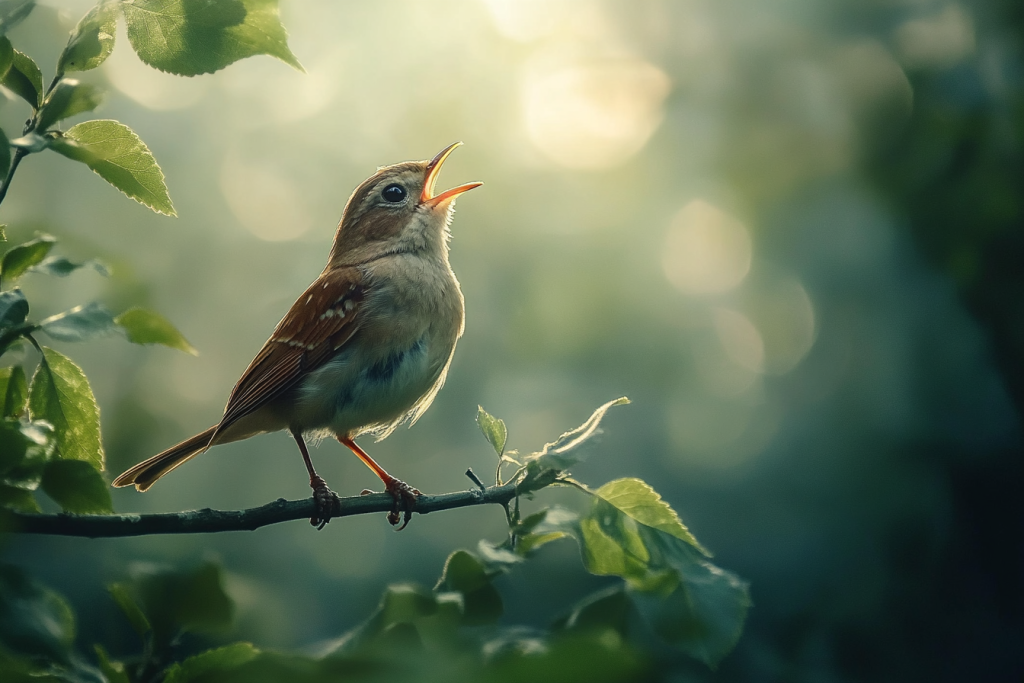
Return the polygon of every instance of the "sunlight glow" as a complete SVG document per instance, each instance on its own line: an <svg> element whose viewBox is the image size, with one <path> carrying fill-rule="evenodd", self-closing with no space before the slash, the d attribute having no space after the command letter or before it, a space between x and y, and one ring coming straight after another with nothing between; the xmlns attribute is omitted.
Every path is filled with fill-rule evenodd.
<svg viewBox="0 0 1024 683"><path fill-rule="evenodd" d="M663 270L669 281L681 291L688 294L715 294L729 291L741 284L750 270L752 258L752 245L748 230L740 221L705 201L695 199L685 206L675 217L668 231L662 261Z"/></svg>

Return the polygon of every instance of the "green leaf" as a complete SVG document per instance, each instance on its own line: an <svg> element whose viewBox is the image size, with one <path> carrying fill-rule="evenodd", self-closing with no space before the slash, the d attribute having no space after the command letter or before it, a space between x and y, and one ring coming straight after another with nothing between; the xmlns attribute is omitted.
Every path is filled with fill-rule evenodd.
<svg viewBox="0 0 1024 683"><path fill-rule="evenodd" d="M97 337L110 334L117 329L113 316L100 304L94 302L84 306L78 306L70 310L45 319L39 323L39 327L52 338L62 341L73 342L85 341Z"/></svg>
<svg viewBox="0 0 1024 683"><path fill-rule="evenodd" d="M499 458L504 452L507 439L507 431L506 426L503 420L496 418L491 415L479 405L476 420L478 425L484 436L492 446Z"/></svg>
<svg viewBox="0 0 1024 683"><path fill-rule="evenodd" d="M630 599L622 586L614 586L588 596L574 606L573 610L566 618L556 625L556 629L568 631L613 630L622 636L627 634L630 614L633 607Z"/></svg>
<svg viewBox="0 0 1024 683"><path fill-rule="evenodd" d="M702 546L683 523L676 512L661 497L654 489L640 479L632 478L624 478L607 483L598 489L594 493L637 522L672 535L688 543L707 557L711 557L711 553Z"/></svg>
<svg viewBox="0 0 1024 683"><path fill-rule="evenodd" d="M163 679L163 683L188 683L197 679L216 680L219 675L237 668L256 658L261 652L251 644L244 641L232 644L195 655L171 666Z"/></svg>
<svg viewBox="0 0 1024 683"><path fill-rule="evenodd" d="M64 663L69 661L75 636L74 614L62 596L34 580L21 570L11 565L0 565L0 651L5 647L11 651Z"/></svg>
<svg viewBox="0 0 1024 683"><path fill-rule="evenodd" d="M96 644L94 648L97 658L100 670L109 683L131 683L126 671L124 663L117 661L111 660L108 654L101 644Z"/></svg>
<svg viewBox="0 0 1024 683"><path fill-rule="evenodd" d="M58 277L64 277L77 270L83 268L91 268L104 277L110 276L110 272L105 264L95 259L91 259L84 262L73 262L65 257L59 256L49 256L37 265L32 267L30 271Z"/></svg>
<svg viewBox="0 0 1024 683"><path fill-rule="evenodd" d="M61 506L65 512L80 514L100 514L113 512L108 486L99 473L90 463L76 460L56 460L49 461L44 469L41 487L48 496Z"/></svg>
<svg viewBox="0 0 1024 683"><path fill-rule="evenodd" d="M152 630L150 622L133 597L130 585L126 583L113 583L108 585L108 591L137 634L142 637Z"/></svg>
<svg viewBox="0 0 1024 683"><path fill-rule="evenodd" d="M464 601L464 615L463 624L471 626L495 623L503 612L503 603L500 595L491 582L493 575L479 558L467 551L457 550L447 557L442 576L434 590L462 592Z"/></svg>
<svg viewBox="0 0 1024 683"><path fill-rule="evenodd" d="M19 417L27 410L28 390L26 376L22 367L18 365L11 368L0 369L0 417Z"/></svg>
<svg viewBox="0 0 1024 683"><path fill-rule="evenodd" d="M3 130L0 128L0 183L4 183L11 164L10 142ZM7 241L3 231L4 226L0 226L0 242Z"/></svg>
<svg viewBox="0 0 1024 683"><path fill-rule="evenodd" d="M78 124L49 142L49 146L62 155L85 164L109 183L129 197L159 213L170 216L176 216L164 180L163 174L149 149L130 128L114 120L94 120Z"/></svg>
<svg viewBox="0 0 1024 683"><path fill-rule="evenodd" d="M63 74L69 71L86 71L97 67L104 62L113 50L115 42L118 2L103 0L92 8L79 22L71 33L68 43L58 59L57 73Z"/></svg>
<svg viewBox="0 0 1024 683"><path fill-rule="evenodd" d="M65 79L60 81L44 102L37 116L36 130L43 132L57 122L81 113L91 111L97 107L102 101L102 92L94 86L79 83L76 79Z"/></svg>
<svg viewBox="0 0 1024 683"><path fill-rule="evenodd" d="M552 479L559 473L565 471L585 458L586 453L581 447L588 443L591 438L600 433L599 424L609 409L615 406L624 405L630 402L628 398L622 397L598 407L588 420L578 427L561 435L553 442L547 443L541 451L530 455L525 458L527 464L525 477L519 486L525 490L532 490Z"/></svg>
<svg viewBox="0 0 1024 683"><path fill-rule="evenodd" d="M137 565L132 569L133 578L131 590L152 628L155 641L165 645L185 631L209 632L222 630L230 625L233 612L233 603L224 590L222 571L218 565L208 562L193 569L182 570L161 568L150 565Z"/></svg>
<svg viewBox="0 0 1024 683"><path fill-rule="evenodd" d="M13 63L14 53L14 49L9 39L5 36L0 36L0 83L5 78Z"/></svg>
<svg viewBox="0 0 1024 683"><path fill-rule="evenodd" d="M29 311L29 306L27 300L19 288L4 292L0 292L0 330L6 329L19 325L23 323Z"/></svg>
<svg viewBox="0 0 1024 683"><path fill-rule="evenodd" d="M43 261L56 243L56 239L48 235L43 234L33 240L11 248L5 253L0 261L0 277L9 284L24 274L27 270Z"/></svg>
<svg viewBox="0 0 1024 683"><path fill-rule="evenodd" d="M158 313L137 306L126 311L114 319L115 323L123 328L131 342L137 344L160 344L183 351L192 355L198 355L197 351L173 325L168 320Z"/></svg>
<svg viewBox="0 0 1024 683"><path fill-rule="evenodd" d="M10 90L30 103L34 109L39 107L41 97L43 89L41 72L34 60L14 48L12 62L8 71L0 82Z"/></svg>
<svg viewBox="0 0 1024 683"><path fill-rule="evenodd" d="M280 21L277 0L220 0L216 3L205 0L136 0L123 6L129 40L142 61L160 70L186 76L215 72L240 59L261 54L271 55L301 71L302 67L288 47L286 32Z"/></svg>
<svg viewBox="0 0 1024 683"><path fill-rule="evenodd" d="M32 491L23 488L0 483L0 508L15 510L21 512L37 513L42 511L35 499Z"/></svg>
<svg viewBox="0 0 1024 683"><path fill-rule="evenodd" d="M74 362L53 349L42 347L43 357L33 377L30 388L29 411L33 420L45 420L54 426L58 455L65 460L80 460L90 463L98 470L102 470L104 465L104 453L100 435L99 409L85 374Z"/></svg>
<svg viewBox="0 0 1024 683"><path fill-rule="evenodd" d="M43 471L52 453L53 447L53 431L51 426L44 422L29 422L5 417L0 423L0 480L4 484L32 492L38 487L43 475Z"/></svg>
<svg viewBox="0 0 1024 683"><path fill-rule="evenodd" d="M15 26L27 17L35 6L35 0L4 0L0 5L0 36L4 35Z"/></svg>

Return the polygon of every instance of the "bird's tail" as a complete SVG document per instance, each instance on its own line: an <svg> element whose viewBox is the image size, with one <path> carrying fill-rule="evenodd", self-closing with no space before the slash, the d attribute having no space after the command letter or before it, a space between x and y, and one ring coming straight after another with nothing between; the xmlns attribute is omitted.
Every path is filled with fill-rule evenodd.
<svg viewBox="0 0 1024 683"><path fill-rule="evenodd" d="M216 430L214 426L136 465L123 473L112 482L114 487L123 487L133 484L139 492L148 490L159 478L208 448Z"/></svg>

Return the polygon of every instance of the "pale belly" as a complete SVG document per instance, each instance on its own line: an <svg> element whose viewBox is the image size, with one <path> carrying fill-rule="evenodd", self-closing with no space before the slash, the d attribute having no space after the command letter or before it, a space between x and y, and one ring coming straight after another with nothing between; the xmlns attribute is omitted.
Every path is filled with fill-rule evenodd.
<svg viewBox="0 0 1024 683"><path fill-rule="evenodd" d="M303 432L329 432L334 435L352 435L385 429L399 422L428 395L432 395L448 358L438 361L439 349L431 349L428 335L424 335L410 345L374 359L358 357L359 350L345 352L310 374L294 394L295 408L292 427Z"/></svg>

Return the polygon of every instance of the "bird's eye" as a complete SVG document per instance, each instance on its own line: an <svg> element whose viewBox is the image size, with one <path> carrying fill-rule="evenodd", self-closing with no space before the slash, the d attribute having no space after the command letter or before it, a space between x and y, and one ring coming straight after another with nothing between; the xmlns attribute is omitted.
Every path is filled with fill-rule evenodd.
<svg viewBox="0 0 1024 683"><path fill-rule="evenodd" d="M404 187L398 184L391 184L384 189L381 194L382 198L387 202L396 203L400 202L405 198L407 193Z"/></svg>

